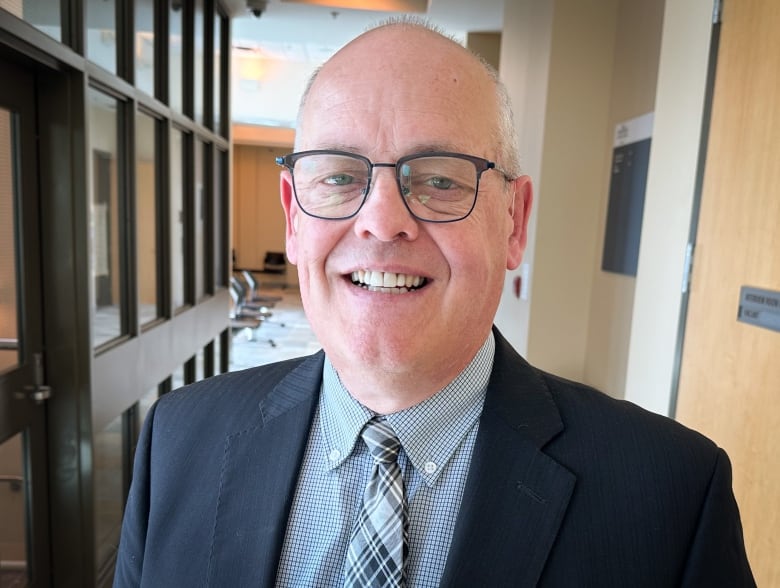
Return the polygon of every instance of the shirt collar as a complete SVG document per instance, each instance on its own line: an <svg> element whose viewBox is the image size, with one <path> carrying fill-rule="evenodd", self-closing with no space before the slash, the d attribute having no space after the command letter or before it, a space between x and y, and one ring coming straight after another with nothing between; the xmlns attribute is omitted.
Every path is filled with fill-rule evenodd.
<svg viewBox="0 0 780 588"><path fill-rule="evenodd" d="M491 331L486 341L469 364L453 381L431 397L420 403L402 411L385 416L398 436L404 451L414 467L428 484L433 484L468 432L477 421L481 412L495 354L495 340ZM352 397L343 385L330 361L326 358L323 370L323 382L319 408L321 419L323 441L329 470L338 467L352 453L364 424L376 415Z"/></svg>

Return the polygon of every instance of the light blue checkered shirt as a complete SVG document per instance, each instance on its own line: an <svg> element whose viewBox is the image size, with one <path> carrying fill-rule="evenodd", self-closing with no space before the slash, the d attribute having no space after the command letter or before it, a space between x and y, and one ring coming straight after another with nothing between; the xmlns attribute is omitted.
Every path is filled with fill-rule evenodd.
<svg viewBox="0 0 780 588"><path fill-rule="evenodd" d="M401 442L399 464L403 473L409 508L410 526L407 584L409 588L438 587L443 573L467 476L495 350L492 332L473 360L457 378L434 396L404 411L386 416ZM355 400L342 385L332 365L326 359L320 402L314 418L289 519L276 582L277 587L334 587L342 585L345 558L351 532L373 464L365 444L357 442L363 426L374 414Z"/></svg>

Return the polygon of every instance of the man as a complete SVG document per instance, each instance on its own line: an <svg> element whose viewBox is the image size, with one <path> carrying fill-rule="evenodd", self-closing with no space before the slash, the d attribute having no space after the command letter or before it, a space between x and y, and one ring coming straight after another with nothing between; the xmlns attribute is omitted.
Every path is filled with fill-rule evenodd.
<svg viewBox="0 0 780 588"><path fill-rule="evenodd" d="M301 106L295 153L282 159L281 196L286 218L287 256L298 269L303 306L325 353L210 379L164 397L149 416L139 448L118 558L115 586L519 586L570 587L752 586L726 454L706 439L670 420L534 369L518 356L492 325L507 268L516 268L522 259L532 198L530 180L520 173L508 101L493 72L462 47L420 24L402 22L381 26L357 38L326 63L311 82ZM381 435L386 461L373 457L373 434Z"/></svg>

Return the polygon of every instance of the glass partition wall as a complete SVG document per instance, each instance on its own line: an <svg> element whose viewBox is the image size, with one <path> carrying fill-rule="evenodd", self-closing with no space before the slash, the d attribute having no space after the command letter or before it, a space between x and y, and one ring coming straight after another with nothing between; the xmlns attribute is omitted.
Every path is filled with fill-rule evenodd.
<svg viewBox="0 0 780 588"><path fill-rule="evenodd" d="M49 477L52 569L59 570L56 585L111 586L122 515L132 475L132 459L145 415L158 397L178 387L227 370L229 343L229 205L228 69L231 4L217 0L59 0L52 2L0 1L0 62L10 55L22 63L34 63L41 142L40 197L43 235L43 313L46 344L45 371L55 393L48 409ZM15 478L0 488L0 511L18 497L20 436L0 440L0 458L7 453ZM10 344L0 350L0 361L11 366L18 360ZM16 338L14 327L0 322L0 342ZM7 129L0 112L0 141L7 140ZM15 532L24 528L24 520L9 520ZM9 290L1 300L14 304L14 292ZM15 262L0 255L0 269ZM14 215L3 212L6 225ZM5 49L5 38L16 40Z"/></svg>

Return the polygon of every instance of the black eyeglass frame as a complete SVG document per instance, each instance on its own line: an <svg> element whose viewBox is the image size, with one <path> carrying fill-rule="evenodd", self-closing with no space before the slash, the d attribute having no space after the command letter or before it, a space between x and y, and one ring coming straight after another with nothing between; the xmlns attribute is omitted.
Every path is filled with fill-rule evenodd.
<svg viewBox="0 0 780 588"><path fill-rule="evenodd" d="M336 150L321 149L296 152L274 158L277 164L289 170L293 181L293 193L300 209L309 216L325 220L345 220L355 217L363 207L371 191L374 168L395 168L395 177L399 194L405 206L413 218L422 222L442 224L460 221L468 217L476 205L481 177L484 172L492 169L501 173L506 181L512 181L511 177L494 162L484 158L456 152L438 151L415 153L401 157L395 163L389 162L373 162L367 157L351 152ZM457 158L471 162L475 166L476 176L475 192L471 206L465 214L457 218L437 220L423 218L414 213L404 197L400 174L400 169L403 164L413 160L428 157L448 157ZM298 198L295 182L294 166L299 159L312 155L333 155L350 157L364 162L368 168L368 179L362 199L356 210L349 215L336 217L328 217L314 214L306 210Z"/></svg>

